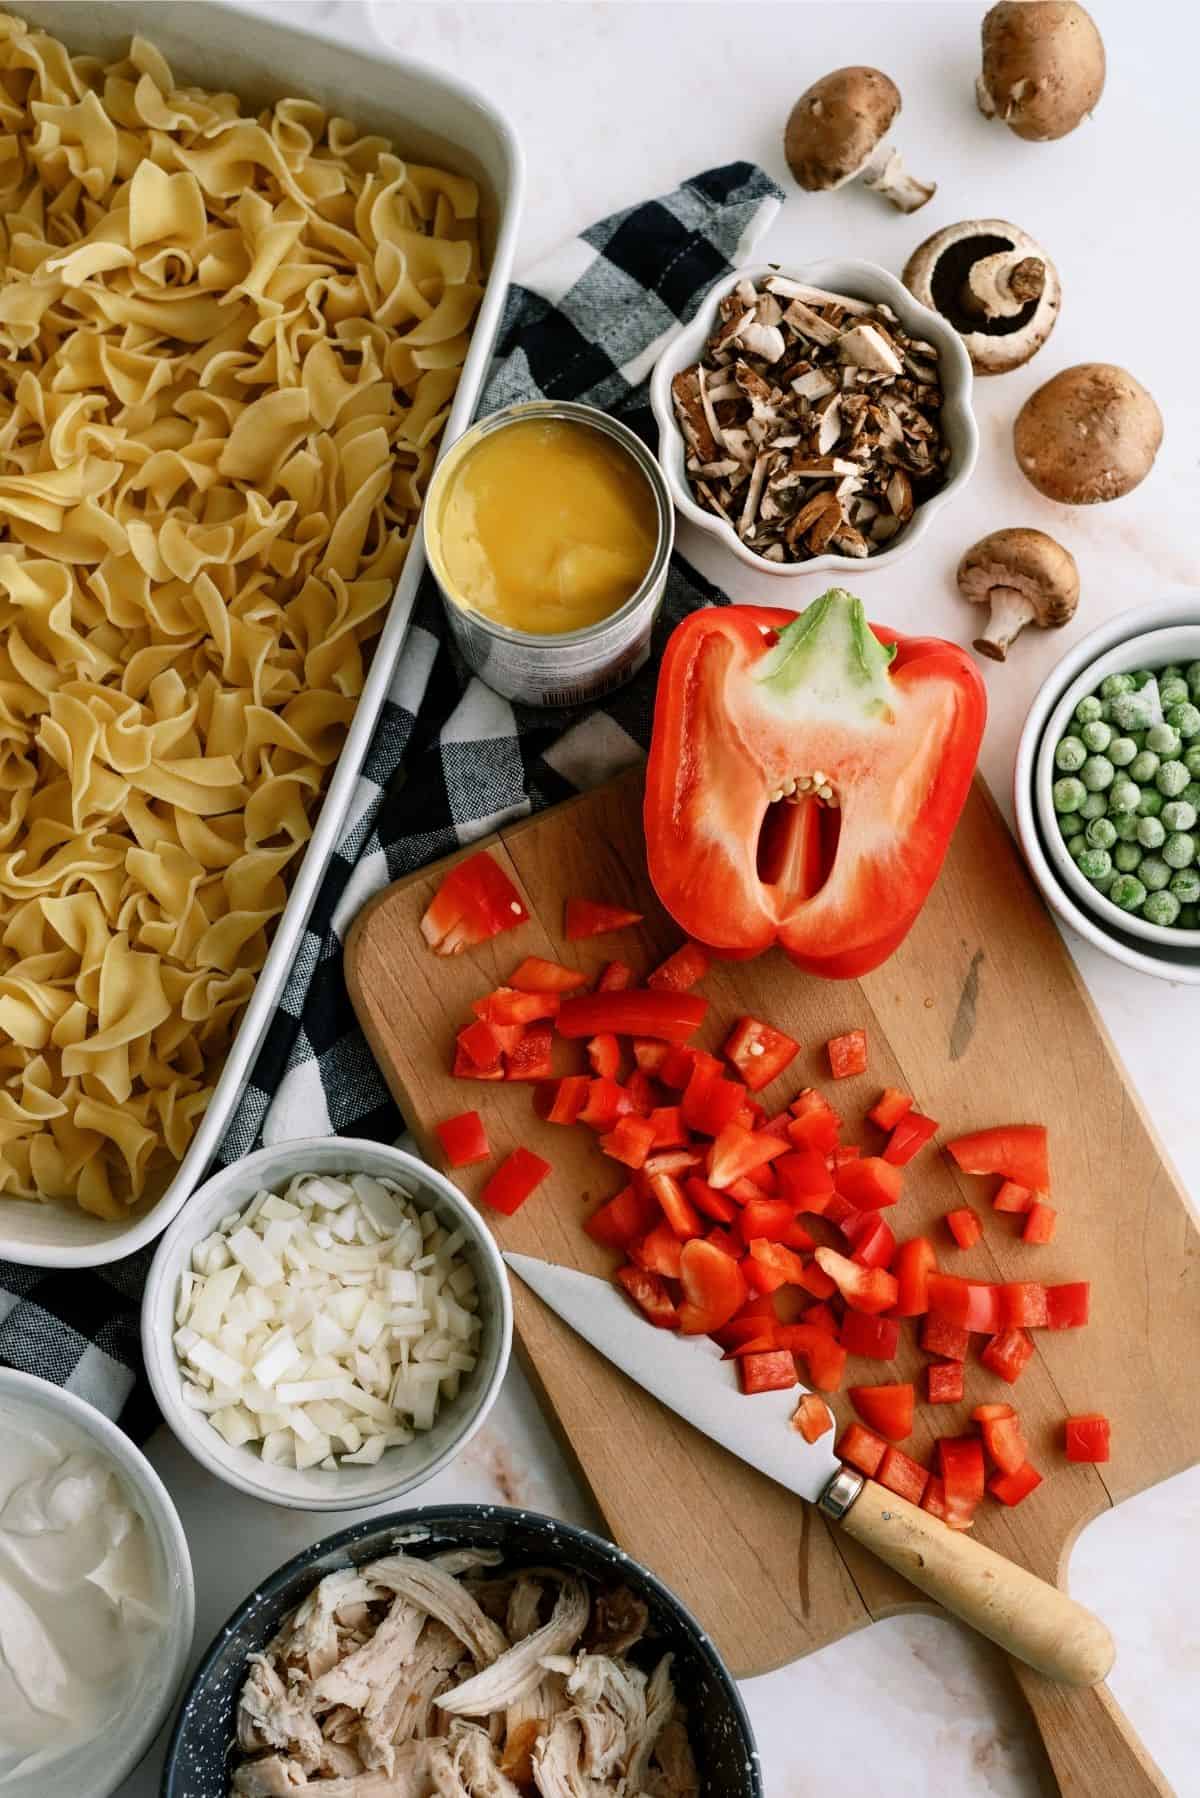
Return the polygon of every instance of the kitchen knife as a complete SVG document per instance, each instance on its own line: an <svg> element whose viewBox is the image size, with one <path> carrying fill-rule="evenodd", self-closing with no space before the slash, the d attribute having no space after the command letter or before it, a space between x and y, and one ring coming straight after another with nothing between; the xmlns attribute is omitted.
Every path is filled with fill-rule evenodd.
<svg viewBox="0 0 1200 1798"><path fill-rule="evenodd" d="M524 1255L508 1253L505 1261L551 1310L631 1379L696 1428L786 1488L802 1496L927 1595L975 1629L1046 1676L1069 1685L1089 1686L1104 1680L1114 1660L1114 1643L1100 1620L1055 1587L843 1464L833 1451L834 1431L810 1445L789 1424L801 1387L746 1397L739 1389L735 1366L708 1337L684 1337L641 1321L611 1282Z"/></svg>

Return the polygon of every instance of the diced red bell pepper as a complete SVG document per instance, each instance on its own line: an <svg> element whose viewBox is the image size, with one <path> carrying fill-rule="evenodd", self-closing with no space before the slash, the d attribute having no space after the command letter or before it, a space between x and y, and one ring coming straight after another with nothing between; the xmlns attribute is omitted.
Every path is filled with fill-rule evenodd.
<svg viewBox="0 0 1200 1798"><path fill-rule="evenodd" d="M762 1090L786 1068L799 1052L799 1043L786 1034L752 1016L747 1015L739 1018L723 1046L722 1053L737 1069L751 1093Z"/></svg>
<svg viewBox="0 0 1200 1798"><path fill-rule="evenodd" d="M1010 1180L1004 1180L995 1192L992 1201L993 1207L996 1211L1004 1213L1021 1214L1028 1212L1035 1202L1035 1195L1030 1189Z"/></svg>
<svg viewBox="0 0 1200 1798"><path fill-rule="evenodd" d="M458 1168L487 1160L491 1153L484 1124L478 1112L472 1110L452 1117L435 1126L436 1133L451 1167Z"/></svg>
<svg viewBox="0 0 1200 1798"><path fill-rule="evenodd" d="M739 1176L739 1180L744 1178L766 1196L775 1196L777 1183L771 1164L764 1162L758 1166L750 1169L745 1176ZM738 1115L734 1122L756 1134L751 1123L747 1121L744 1111Z"/></svg>
<svg viewBox="0 0 1200 1798"><path fill-rule="evenodd" d="M929 1404L960 1403L964 1395L964 1368L961 1361L931 1362L926 1371Z"/></svg>
<svg viewBox="0 0 1200 1798"><path fill-rule="evenodd" d="M910 1111L896 1126L883 1153L883 1160L893 1166L906 1166L932 1138L939 1127L938 1121L915 1111Z"/></svg>
<svg viewBox="0 0 1200 1798"><path fill-rule="evenodd" d="M510 977L508 984L519 991L546 994L562 994L576 991L587 984L587 974L542 957L526 957ZM577 1034L593 1034L592 1030Z"/></svg>
<svg viewBox="0 0 1200 1798"><path fill-rule="evenodd" d="M835 1452L841 1460L858 1469L869 1477L875 1476L889 1447L882 1438L855 1421L851 1421L844 1428L836 1444Z"/></svg>
<svg viewBox="0 0 1200 1798"><path fill-rule="evenodd" d="M982 1225L976 1213L969 1207L961 1207L946 1214L944 1221L959 1248L968 1249L974 1246L979 1240L982 1234Z"/></svg>
<svg viewBox="0 0 1200 1798"><path fill-rule="evenodd" d="M476 1016L485 1020L494 1027L523 1026L557 1016L560 1002L559 994L551 992L522 992L510 987L500 987L472 1002L471 1008Z"/></svg>
<svg viewBox="0 0 1200 1798"><path fill-rule="evenodd" d="M874 1106L869 1109L867 1116L882 1130L891 1132L900 1121L912 1108L913 1100L911 1096L898 1089L888 1087L884 1089Z"/></svg>
<svg viewBox="0 0 1200 1798"><path fill-rule="evenodd" d="M749 1201L741 1213L741 1230L747 1242L757 1237L781 1243L795 1220L795 1212L790 1202L784 1199L766 1197ZM802 1248L812 1248L812 1237L798 1246Z"/></svg>
<svg viewBox="0 0 1200 1798"><path fill-rule="evenodd" d="M911 1434L914 1420L915 1400L914 1387L909 1383L886 1383L877 1385L852 1386L848 1390L848 1395L865 1423L880 1435L893 1442L902 1441Z"/></svg>
<svg viewBox="0 0 1200 1798"><path fill-rule="evenodd" d="M900 1449L890 1445L886 1450L875 1477L881 1485L916 1506L920 1506L929 1476L927 1470Z"/></svg>
<svg viewBox="0 0 1200 1798"><path fill-rule="evenodd" d="M643 1166L653 1144L654 1126L646 1119L629 1115L618 1119L612 1130L599 1138L599 1146L604 1153L634 1170Z"/></svg>
<svg viewBox="0 0 1200 1798"><path fill-rule="evenodd" d="M589 1096L591 1084L590 1078L580 1074L542 1083L537 1087L534 1097L534 1109L545 1122L563 1125L575 1123Z"/></svg>
<svg viewBox="0 0 1200 1798"><path fill-rule="evenodd" d="M837 1391L840 1387L847 1356L846 1350L821 1327L803 1321L798 1323L776 1325L775 1338L779 1347L805 1359L810 1383L820 1391Z"/></svg>
<svg viewBox="0 0 1200 1798"><path fill-rule="evenodd" d="M576 941L625 928L641 922L644 914L587 899L567 898L564 923L565 936L568 941Z"/></svg>
<svg viewBox="0 0 1200 1798"><path fill-rule="evenodd" d="M1022 1233L1022 1242L1031 1245L1045 1245L1052 1241L1055 1234L1057 1215L1056 1208L1043 1201L1037 1201L1030 1207Z"/></svg>
<svg viewBox="0 0 1200 1798"><path fill-rule="evenodd" d="M671 955L648 976L647 985L658 992L686 993L708 973L711 958L698 942L689 941Z"/></svg>
<svg viewBox="0 0 1200 1798"><path fill-rule="evenodd" d="M841 1228L852 1248L852 1258L864 1266L890 1268L896 1252L896 1240L890 1225L878 1212L866 1212L845 1220Z"/></svg>
<svg viewBox="0 0 1200 1798"><path fill-rule="evenodd" d="M458 1033L456 1041L475 1067L484 1070L490 1070L499 1064L502 1051L501 1038L489 1023L482 1019L477 1019Z"/></svg>
<svg viewBox="0 0 1200 1798"><path fill-rule="evenodd" d="M736 1230L714 1224L706 1232L703 1239L717 1248L740 1264L744 1256L745 1246Z"/></svg>
<svg viewBox="0 0 1200 1798"><path fill-rule="evenodd" d="M486 851L480 850L457 863L443 878L419 925L427 944L439 955L453 955L528 921L529 914L513 882Z"/></svg>
<svg viewBox="0 0 1200 1798"><path fill-rule="evenodd" d="M817 1263L815 1258L806 1263L800 1279L797 1283L817 1300L822 1302L832 1297L837 1290L837 1284Z"/></svg>
<svg viewBox="0 0 1200 1798"><path fill-rule="evenodd" d="M985 1488L985 1472L983 1446L979 1438L972 1436L942 1437L936 1442L940 1471L946 1489L947 1501L952 1506L958 1498L974 1506L983 1499Z"/></svg>
<svg viewBox="0 0 1200 1798"><path fill-rule="evenodd" d="M699 1214L687 1198L678 1181L671 1174L659 1173L649 1178L648 1189L660 1207L667 1222L674 1234L683 1241L703 1235L705 1227Z"/></svg>
<svg viewBox="0 0 1200 1798"><path fill-rule="evenodd" d="M725 1325L713 1331L712 1335L730 1354L762 1340L774 1348L776 1320L773 1313L770 1317L737 1315Z"/></svg>
<svg viewBox="0 0 1200 1798"><path fill-rule="evenodd" d="M657 1076L668 1056L675 1052L667 1043L650 1038L634 1037L631 1043L632 1053L636 1067L651 1076Z"/></svg>
<svg viewBox="0 0 1200 1798"><path fill-rule="evenodd" d="M972 1414L974 1420L979 1423L985 1451L1000 1472L1015 1473L1028 1461L1028 1445L1013 1407L1006 1404L977 1406Z"/></svg>
<svg viewBox="0 0 1200 1798"><path fill-rule="evenodd" d="M723 1360L738 1359L747 1356L758 1355L775 1351L778 1347L774 1329L763 1329L754 1337L738 1344L723 1356Z"/></svg>
<svg viewBox="0 0 1200 1798"><path fill-rule="evenodd" d="M656 1275L636 1266L628 1265L618 1269L615 1277L649 1320L656 1327L674 1329L679 1328L679 1317L675 1305L663 1280Z"/></svg>
<svg viewBox="0 0 1200 1798"><path fill-rule="evenodd" d="M899 1339L899 1323L893 1318L873 1317L848 1309L840 1328L839 1339L849 1354L881 1361L890 1361L895 1358Z"/></svg>
<svg viewBox="0 0 1200 1798"><path fill-rule="evenodd" d="M814 1443L833 1429L833 1418L825 1402L811 1393L806 1393L799 1402L791 1420L792 1427L800 1433L807 1442Z"/></svg>
<svg viewBox="0 0 1200 1798"><path fill-rule="evenodd" d="M615 1080L619 1077L621 1050L616 1036L611 1033L603 1033L589 1039L586 1050L589 1064L595 1076Z"/></svg>
<svg viewBox="0 0 1200 1798"><path fill-rule="evenodd" d="M827 1303L819 1301L810 1305L803 1311L801 1320L807 1324L821 1329L834 1338L838 1337L838 1322L831 1308Z"/></svg>
<svg viewBox="0 0 1200 1798"><path fill-rule="evenodd" d="M837 1191L852 1204L861 1209L877 1210L896 1204L900 1199L903 1188L903 1174L879 1157L860 1157L845 1162L836 1169L834 1178Z"/></svg>
<svg viewBox="0 0 1200 1798"><path fill-rule="evenodd" d="M527 1028L519 1044L504 1057L505 1079L511 1082L539 1082L552 1078L552 1028L547 1025Z"/></svg>
<svg viewBox="0 0 1200 1798"><path fill-rule="evenodd" d="M927 1481L920 1508L949 1524L951 1514L946 1504L944 1484L939 1475L930 1474Z"/></svg>
<svg viewBox="0 0 1200 1798"><path fill-rule="evenodd" d="M842 1123L841 1117L815 1089L804 1089L791 1104L793 1120L787 1132L796 1147L813 1149L823 1155L830 1154L837 1146Z"/></svg>
<svg viewBox="0 0 1200 1798"><path fill-rule="evenodd" d="M927 1353L959 1362L965 1361L969 1351L970 1337L966 1329L938 1317L926 1316L923 1321L919 1346Z"/></svg>
<svg viewBox="0 0 1200 1798"><path fill-rule="evenodd" d="M751 1294L724 1325L714 1326L709 1333L724 1347L734 1346L738 1342L748 1340L761 1329L773 1330L778 1321L778 1314L774 1298L769 1295Z"/></svg>
<svg viewBox="0 0 1200 1798"><path fill-rule="evenodd" d="M996 1174L1032 1189L1048 1192L1050 1184L1046 1128L1040 1125L1014 1125L995 1127L964 1136L947 1143L947 1149L963 1172L976 1175Z"/></svg>
<svg viewBox="0 0 1200 1798"><path fill-rule="evenodd" d="M1000 1319L1002 1327L1036 1328L1045 1327L1047 1320L1047 1307L1046 1288L1039 1282L1011 1282L1000 1286Z"/></svg>
<svg viewBox="0 0 1200 1798"><path fill-rule="evenodd" d="M751 1395L763 1392L788 1389L798 1383L794 1360L787 1351L775 1350L762 1353L748 1353L739 1358L738 1367L742 1393Z"/></svg>
<svg viewBox="0 0 1200 1798"><path fill-rule="evenodd" d="M656 1149L684 1148L690 1139L687 1129L683 1122L681 1111L678 1106L656 1107L649 1112L649 1120L655 1129L654 1144Z"/></svg>
<svg viewBox="0 0 1200 1798"><path fill-rule="evenodd" d="M849 1162L859 1160L862 1155L862 1149L860 1145L854 1144L838 1144L828 1158L829 1165L836 1178L837 1172Z"/></svg>
<svg viewBox="0 0 1200 1798"><path fill-rule="evenodd" d="M771 1164L780 1195L787 1198L795 1209L808 1211L816 1208L811 1201L828 1198L834 1192L833 1179L822 1155L811 1149L790 1150Z"/></svg>
<svg viewBox="0 0 1200 1798"><path fill-rule="evenodd" d="M715 1138L736 1116L742 1105L743 1089L723 1075L720 1064L713 1058L697 1053L683 1095L680 1107L682 1118L689 1129Z"/></svg>
<svg viewBox="0 0 1200 1798"><path fill-rule="evenodd" d="M868 1055L867 1032L862 1029L856 1029L828 1040L827 1049L832 1076L837 1080L861 1074L866 1071Z"/></svg>
<svg viewBox="0 0 1200 1798"><path fill-rule="evenodd" d="M631 1261L645 1270L665 1278L679 1279L681 1269L681 1242L665 1219L653 1225L650 1230L630 1244L628 1250Z"/></svg>
<svg viewBox="0 0 1200 1798"><path fill-rule="evenodd" d="M853 1309L875 1315L890 1309L895 1305L898 1295L898 1284L895 1276L880 1268L866 1268L830 1249L822 1247L816 1250L815 1259L822 1271L833 1279L846 1303Z"/></svg>
<svg viewBox="0 0 1200 1798"><path fill-rule="evenodd" d="M1010 1384L1015 1383L1034 1352L1033 1342L1022 1328L1009 1328L992 1337L982 1352L980 1358L983 1365Z"/></svg>
<svg viewBox="0 0 1200 1798"><path fill-rule="evenodd" d="M1088 1324L1090 1312L1090 1282L1073 1282L1046 1287L1047 1311L1046 1328L1059 1329L1079 1327Z"/></svg>
<svg viewBox="0 0 1200 1798"><path fill-rule="evenodd" d="M745 1305L748 1297L747 1284L739 1264L719 1248L701 1238L695 1238L683 1244L680 1259L680 1271L684 1300L679 1313L680 1327L685 1334L708 1334L721 1328Z"/></svg>
<svg viewBox="0 0 1200 1798"><path fill-rule="evenodd" d="M990 1334L1000 1329L1000 1303L998 1287L989 1282L973 1281L957 1276L934 1272L929 1275L927 1283L929 1310L933 1315L971 1331Z"/></svg>
<svg viewBox="0 0 1200 1798"><path fill-rule="evenodd" d="M704 1180L694 1176L685 1178L684 1189L695 1208L718 1223L725 1224L734 1222L739 1217L739 1208L733 1201L709 1186Z"/></svg>
<svg viewBox="0 0 1200 1798"><path fill-rule="evenodd" d="M666 1044L666 1053L656 1073L660 1083L674 1090L682 1092L688 1084L697 1052L679 1043Z"/></svg>
<svg viewBox="0 0 1200 1798"><path fill-rule="evenodd" d="M499 1166L482 1188L479 1196L482 1202L505 1215L511 1215L520 1207L551 1170L551 1164L522 1145L511 1152Z"/></svg>
<svg viewBox="0 0 1200 1798"><path fill-rule="evenodd" d="M988 1491L1003 1504L1010 1507L1020 1504L1042 1482L1042 1475L1027 1461L1023 1466L1015 1471L995 1474L988 1483Z"/></svg>
<svg viewBox="0 0 1200 1798"><path fill-rule="evenodd" d="M566 1038L588 1037L605 1032L683 1042L702 1024L708 1007L708 1000L684 993L654 992L636 988L627 991L584 994L564 999L558 1012L558 1031Z"/></svg>
<svg viewBox="0 0 1200 1798"><path fill-rule="evenodd" d="M576 1114L576 1121L599 1132L611 1130L619 1119L633 1110L626 1090L612 1079L593 1078L588 1081L588 1091L585 1101Z"/></svg>
<svg viewBox="0 0 1200 1798"><path fill-rule="evenodd" d="M742 1268L748 1284L758 1292L773 1292L785 1285L796 1285L801 1283L804 1267L798 1255L780 1243L759 1238L748 1241L748 1254Z"/></svg>
<svg viewBox="0 0 1200 1798"><path fill-rule="evenodd" d="M679 1148L668 1150L656 1150L649 1155L643 1169L644 1178L650 1179L659 1175L669 1175L678 1180L693 1176L704 1158L693 1148Z"/></svg>
<svg viewBox="0 0 1200 1798"><path fill-rule="evenodd" d="M709 1151L707 1179L709 1183L720 1191L764 1164L785 1154L786 1146L775 1138L748 1131L736 1123L728 1123L720 1132Z"/></svg>
<svg viewBox="0 0 1200 1798"><path fill-rule="evenodd" d="M487 1081L503 1081L503 1064L499 1058L490 1068L480 1068L473 1060L461 1044L456 1042L455 1054L451 1072L457 1078Z"/></svg>
<svg viewBox="0 0 1200 1798"><path fill-rule="evenodd" d="M656 1106L661 1095L659 1089L650 1076L640 1069L635 1068L625 1083L625 1089L629 1097L632 1108L641 1115L648 1115Z"/></svg>
<svg viewBox="0 0 1200 1798"><path fill-rule="evenodd" d="M596 982L595 988L596 992L614 992L626 990L635 984L634 971L626 964L617 959L606 964Z"/></svg>
<svg viewBox="0 0 1200 1798"><path fill-rule="evenodd" d="M892 1268L898 1283L898 1298L895 1310L899 1317L913 1317L923 1315L929 1310L928 1284L929 1276L937 1271L936 1255L932 1244L924 1237L916 1237L898 1244Z"/></svg>
<svg viewBox="0 0 1200 1798"><path fill-rule="evenodd" d="M658 1216L658 1206L649 1194L630 1184L598 1208L584 1223L584 1231L595 1241L626 1251L631 1243L650 1229Z"/></svg>
<svg viewBox="0 0 1200 1798"><path fill-rule="evenodd" d="M1103 1414L1084 1414L1067 1418L1065 1429L1066 1456L1069 1462L1099 1464L1108 1462L1110 1458L1111 1427L1109 1419Z"/></svg>

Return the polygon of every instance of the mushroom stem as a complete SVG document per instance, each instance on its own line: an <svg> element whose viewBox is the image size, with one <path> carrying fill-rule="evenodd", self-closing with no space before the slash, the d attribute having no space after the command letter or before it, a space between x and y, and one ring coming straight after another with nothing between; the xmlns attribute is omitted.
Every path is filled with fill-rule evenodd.
<svg viewBox="0 0 1200 1798"><path fill-rule="evenodd" d="M995 586L990 591L990 611L987 631L974 641L974 647L978 652L998 661L1005 661L1009 647L1025 625L1036 617L1035 607L1027 596L1013 587Z"/></svg>
<svg viewBox="0 0 1200 1798"><path fill-rule="evenodd" d="M1038 257L1011 250L980 258L969 269L960 293L960 302L965 312L987 319L1014 317L1032 300L1040 299L1046 283L1046 263Z"/></svg>
<svg viewBox="0 0 1200 1798"><path fill-rule="evenodd" d="M923 183L909 173L904 167L900 153L885 142L877 146L860 171L861 177L867 187L888 199L893 206L905 213L915 212L928 202L936 191L937 183Z"/></svg>

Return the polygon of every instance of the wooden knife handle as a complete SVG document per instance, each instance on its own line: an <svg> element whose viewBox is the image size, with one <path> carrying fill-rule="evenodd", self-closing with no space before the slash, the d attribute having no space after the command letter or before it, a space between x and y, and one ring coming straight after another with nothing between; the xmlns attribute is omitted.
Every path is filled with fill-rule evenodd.
<svg viewBox="0 0 1200 1798"><path fill-rule="evenodd" d="M1173 1790L1150 1759L1106 1685L1075 1689L1056 1683L1016 1662L1013 1668L1040 1733L1062 1798L1173 1798Z"/></svg>
<svg viewBox="0 0 1200 1798"><path fill-rule="evenodd" d="M1095 1685L1106 1677L1115 1656L1113 1641L1101 1621L1065 1593L963 1533L951 1530L941 1521L868 1479L841 1519L842 1527L855 1539L957 1617L1048 1678L1075 1687Z"/></svg>

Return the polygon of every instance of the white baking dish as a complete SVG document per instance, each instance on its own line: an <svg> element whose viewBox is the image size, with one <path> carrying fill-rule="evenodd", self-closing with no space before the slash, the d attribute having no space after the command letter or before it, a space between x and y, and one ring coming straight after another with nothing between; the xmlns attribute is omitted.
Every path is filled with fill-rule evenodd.
<svg viewBox="0 0 1200 1798"><path fill-rule="evenodd" d="M383 133L404 153L472 176L482 187L487 287L443 441L448 445L470 422L495 344L511 269L523 190L523 158L513 128L486 95L433 68L395 56L381 40L353 50L297 26L249 14L214 0L108 0L104 5L84 6L72 0L32 0L13 9L65 41L72 50L117 58L137 32L160 47L179 77L214 90L231 90L255 106L292 94L309 96L368 130ZM161 1233L197 1186L230 1122L294 958L326 865L337 842L401 647L425 563L419 540L411 551L382 630L359 705L257 985L204 1118L172 1182L158 1201L123 1224L106 1223L71 1207L0 1198L0 1256L28 1265L66 1267L99 1265L127 1256Z"/></svg>

